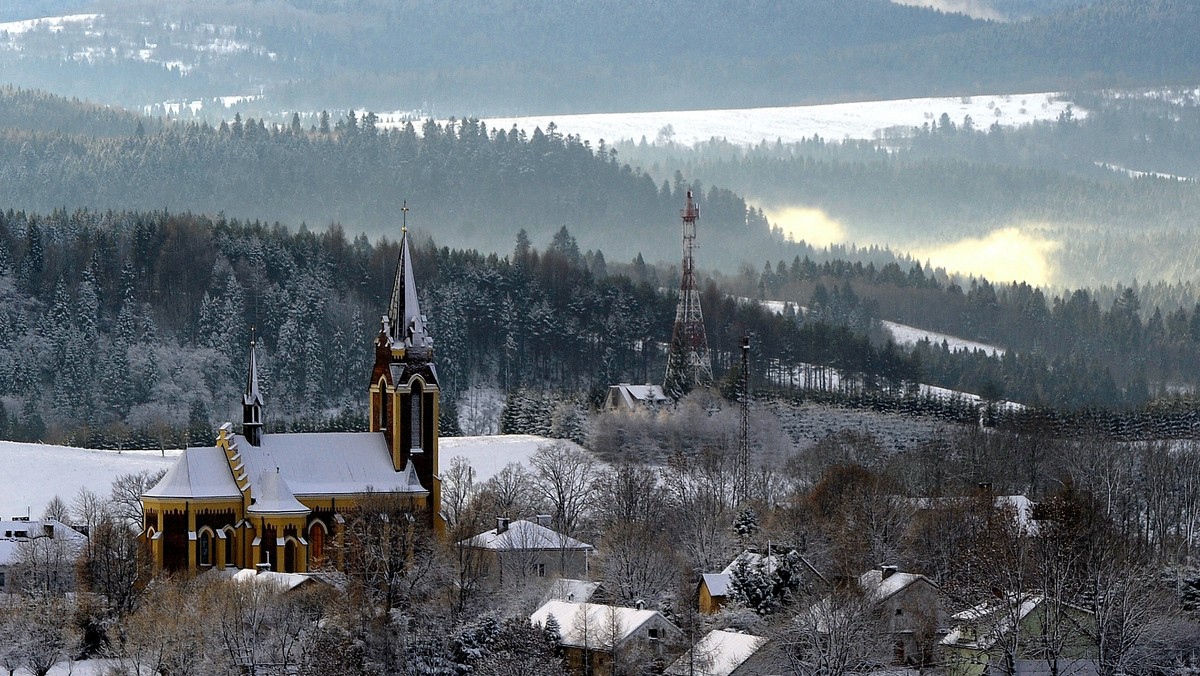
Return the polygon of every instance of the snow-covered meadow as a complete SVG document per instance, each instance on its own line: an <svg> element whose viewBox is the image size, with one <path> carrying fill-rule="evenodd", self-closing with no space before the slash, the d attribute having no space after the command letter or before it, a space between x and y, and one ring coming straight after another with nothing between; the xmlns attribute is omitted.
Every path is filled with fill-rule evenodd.
<svg viewBox="0 0 1200 676"><path fill-rule="evenodd" d="M595 145L602 139L610 144L622 141L672 142L688 146L715 138L746 146L779 140L785 143L809 139L816 135L828 140L881 138L893 132L905 134L913 128L936 123L944 112L955 125L962 124L965 117L970 116L975 127L986 128L995 123L1003 127L1014 127L1056 119L1073 105L1058 93L1030 93L1026 94L919 98L896 100L740 109L639 112L482 118L491 129L509 129L515 126L531 134L536 127L545 131L552 122L560 133L577 135ZM413 117L410 111L380 114L381 127L401 126ZM1072 114L1078 118L1086 116L1086 111L1072 107Z"/></svg>

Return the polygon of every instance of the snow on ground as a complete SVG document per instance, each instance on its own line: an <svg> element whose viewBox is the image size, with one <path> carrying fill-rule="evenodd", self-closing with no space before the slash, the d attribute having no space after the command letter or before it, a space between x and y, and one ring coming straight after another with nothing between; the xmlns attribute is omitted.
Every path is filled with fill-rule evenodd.
<svg viewBox="0 0 1200 676"><path fill-rule="evenodd" d="M610 144L624 140L673 141L687 146L719 137L737 145L754 145L764 141L796 142L817 135L828 140L879 138L896 129L903 133L927 123L936 123L944 112L955 125L962 125L965 116L970 115L976 128L986 128L995 123L1003 127L1015 127L1032 123L1057 119L1072 104L1054 93L911 99L766 108L529 116L484 119L490 129L510 129L514 125L530 134L536 128L546 129L552 121L560 133L577 135L595 145L601 138ZM409 114L397 112L381 114L382 126L402 126L400 119ZM1077 118L1085 117L1086 111L1073 109L1072 114ZM669 127L671 133L659 135Z"/></svg>
<svg viewBox="0 0 1200 676"><path fill-rule="evenodd" d="M551 439L534 435L497 435L493 436L459 437L442 437L439 441L439 466L444 471L456 457L464 457L475 471L475 483L482 483L498 473L508 464L514 462L528 467L530 459L542 444L561 443L580 448L569 440Z"/></svg>
<svg viewBox="0 0 1200 676"><path fill-rule="evenodd" d="M883 320L882 324L891 334L895 342L899 345L912 348L917 342L927 339L936 347L945 341L952 352L963 350L969 351L982 350L992 356L1002 356L1006 353L1003 348L960 338L950 335L926 330L890 321Z"/></svg>
<svg viewBox="0 0 1200 676"><path fill-rule="evenodd" d="M91 23L102 15L96 14L77 14L71 15L14 21L0 23L0 33L7 33L11 36L42 29L52 32L61 32L65 23Z"/></svg>
<svg viewBox="0 0 1200 676"><path fill-rule="evenodd" d="M1158 178L1184 182L1196 182L1195 178L1166 173L1141 171L1126 168L1119 165L1099 161L1095 161L1094 165L1114 172L1123 174L1131 178Z"/></svg>
<svg viewBox="0 0 1200 676"><path fill-rule="evenodd" d="M179 450L155 451L106 451L28 443L0 441L0 514L7 517L30 514L35 517L40 516L45 507L56 494L69 504L82 487L103 496L108 496L112 482L117 476L146 470L155 471L168 468L179 454Z"/></svg>

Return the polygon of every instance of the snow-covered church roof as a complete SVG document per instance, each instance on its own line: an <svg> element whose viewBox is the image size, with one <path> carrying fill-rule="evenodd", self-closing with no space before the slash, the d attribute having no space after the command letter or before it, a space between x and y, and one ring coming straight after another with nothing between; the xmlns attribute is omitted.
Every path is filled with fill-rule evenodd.
<svg viewBox="0 0 1200 676"><path fill-rule="evenodd" d="M252 514L307 514L310 510L297 500L278 469L274 472L264 471L252 489L253 502L246 512Z"/></svg>
<svg viewBox="0 0 1200 676"><path fill-rule="evenodd" d="M192 447L184 450L159 482L145 493L145 497L164 498L211 499L240 499L241 493L230 470L224 451L217 447Z"/></svg>
<svg viewBox="0 0 1200 676"><path fill-rule="evenodd" d="M298 433L264 434L259 447L252 446L242 435L234 438L248 477L259 477L265 472L278 471L294 496L347 495L375 492L423 493L427 491L421 484L412 465L399 472L395 471L385 437L379 432L322 433Z"/></svg>

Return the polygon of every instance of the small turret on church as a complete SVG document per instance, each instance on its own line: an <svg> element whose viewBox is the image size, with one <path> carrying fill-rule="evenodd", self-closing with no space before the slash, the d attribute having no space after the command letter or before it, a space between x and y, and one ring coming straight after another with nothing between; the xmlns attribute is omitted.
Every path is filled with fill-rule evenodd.
<svg viewBox="0 0 1200 676"><path fill-rule="evenodd" d="M243 436L253 446L260 446L262 441L263 409L264 401L259 388L256 355L256 341L252 339L250 345L249 362L246 387L243 397Z"/></svg>
<svg viewBox="0 0 1200 676"><path fill-rule="evenodd" d="M422 485L430 491L429 505L440 505L440 477L437 470L439 401L440 391L433 355L433 340L426 327L426 317L421 313L411 258L411 242L406 228L402 235L400 252L387 314L382 317L380 332L376 339L376 358L370 386L370 431L384 432L396 471L401 471L411 463Z"/></svg>

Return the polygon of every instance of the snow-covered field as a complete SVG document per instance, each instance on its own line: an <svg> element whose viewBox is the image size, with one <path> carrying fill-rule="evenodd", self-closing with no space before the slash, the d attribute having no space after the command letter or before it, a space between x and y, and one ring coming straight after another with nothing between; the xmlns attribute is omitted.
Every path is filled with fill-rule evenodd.
<svg viewBox="0 0 1200 676"><path fill-rule="evenodd" d="M55 494L69 503L82 487L103 496L109 495L112 482L117 476L148 470L155 471L168 468L179 454L179 450L153 451L112 451L0 441L0 514L6 517L27 515L38 517ZM476 481L482 482L499 472L509 461L525 464L541 445L556 441L532 435L502 435L474 437L445 437L440 440L441 466L446 467L454 457L462 456L468 460L476 470Z"/></svg>
<svg viewBox="0 0 1200 676"><path fill-rule="evenodd" d="M155 451L119 451L96 450L28 443L0 441L0 514L6 517L30 514L35 517L40 516L47 503L57 494L69 504L82 487L102 496L109 495L112 482L116 477L145 470L155 471L168 468L178 454L179 450Z"/></svg>
<svg viewBox="0 0 1200 676"><path fill-rule="evenodd" d="M911 347L921 340L928 340L935 346L941 345L944 341L952 352L982 350L990 355L1001 356L1005 355L1005 350L999 347L959 338L951 335L926 330L886 320L881 322L890 333L897 344L907 347Z"/></svg>
<svg viewBox="0 0 1200 676"><path fill-rule="evenodd" d="M594 144L603 139L610 144L625 140L672 141L686 146L720 137L738 145L754 145L764 141L795 142L818 135L828 140L881 138L895 130L902 134L928 123L935 124L944 112L956 126L969 115L977 128L985 128L995 123L1003 127L1015 127L1032 123L1057 119L1071 104L1056 93L1031 93L1014 95L986 95L956 98L948 97L765 108L530 116L522 117L484 118L489 128L508 129L515 126L530 133L536 128L546 129L552 121L561 134L574 134ZM381 126L401 126L412 117L411 111L381 114ZM1086 116L1086 111L1073 109L1073 115L1078 118Z"/></svg>
<svg viewBox="0 0 1200 676"><path fill-rule="evenodd" d="M49 32L59 32L63 30L64 24L73 23L85 23L89 25L101 15L95 14L77 14L70 15L14 21L0 23L0 33L6 33L13 36L36 30L45 30Z"/></svg>
<svg viewBox="0 0 1200 676"><path fill-rule="evenodd" d="M486 481L497 474L508 464L514 462L528 467L529 459L542 445L550 443L562 443L579 448L573 442L566 440L556 440L533 435L497 435L495 436L463 437L442 437L439 442L439 465L444 470L457 457L464 457L475 471L474 479L477 484Z"/></svg>

